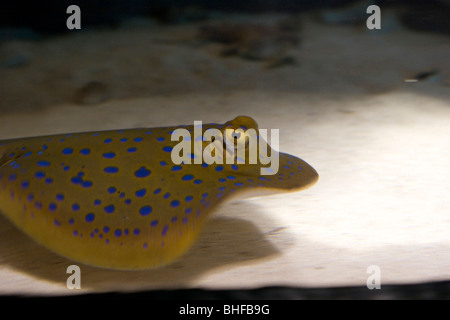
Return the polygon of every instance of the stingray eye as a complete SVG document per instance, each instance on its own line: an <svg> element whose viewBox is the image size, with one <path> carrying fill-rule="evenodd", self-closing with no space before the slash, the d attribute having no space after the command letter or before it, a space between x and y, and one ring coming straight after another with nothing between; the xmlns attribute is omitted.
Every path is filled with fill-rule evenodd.
<svg viewBox="0 0 450 320"><path fill-rule="evenodd" d="M235 129L227 129L225 134L226 136L224 143L228 149L229 150L235 149L236 150L240 148L247 148L248 143L248 139L246 135L246 134L242 128L239 128Z"/></svg>
<svg viewBox="0 0 450 320"><path fill-rule="evenodd" d="M232 138L233 136L234 140L239 140L239 139L241 136L241 132L235 131L232 133Z"/></svg>

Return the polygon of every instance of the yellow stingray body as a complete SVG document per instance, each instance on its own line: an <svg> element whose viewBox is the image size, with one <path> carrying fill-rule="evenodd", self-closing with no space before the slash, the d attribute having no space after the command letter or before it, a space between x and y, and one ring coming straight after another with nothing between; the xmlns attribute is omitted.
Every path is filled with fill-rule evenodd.
<svg viewBox="0 0 450 320"><path fill-rule="evenodd" d="M301 190L315 183L318 178L316 171L304 161L291 155L279 153L279 169L276 174L261 176L262 163L250 164L173 164L171 152L180 141L171 141L171 135L179 126L77 133L25 138L0 141L0 211L20 229L39 243L59 254L77 262L104 268L133 270L154 268L170 263L187 251L199 234L210 214L218 204L234 195L251 191L263 191L267 189L283 191ZM203 124L203 132L214 127L222 132L227 128L257 129L256 121L248 117L241 116L224 124ZM192 133L194 126L180 126Z"/></svg>

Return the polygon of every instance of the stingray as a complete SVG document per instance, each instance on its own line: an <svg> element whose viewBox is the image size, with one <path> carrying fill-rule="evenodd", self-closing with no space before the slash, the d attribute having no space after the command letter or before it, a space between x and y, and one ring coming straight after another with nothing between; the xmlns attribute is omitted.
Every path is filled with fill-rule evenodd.
<svg viewBox="0 0 450 320"><path fill-rule="evenodd" d="M266 155L261 153L255 163L242 163L238 158L238 153L226 146L214 149L211 154L221 159L234 158L234 163L199 163L183 161L177 164L172 159L173 151L181 141L172 141L172 135L179 127L193 133L194 126L182 126L146 128L63 134L0 141L0 211L16 226L35 241L60 255L77 262L104 268L128 270L150 269L169 264L185 253L192 245L206 224L211 213L224 201L236 196L244 197L276 192L298 191L313 185L318 179L318 174L309 164L297 157L276 151L267 145ZM240 116L223 124L204 124L201 133L215 128L226 137L230 128L235 146L243 146L247 156L250 151L249 136L235 132L253 129L259 132L256 122L250 117ZM267 167L267 161L261 161L265 156L272 153L277 155L278 171L263 175L261 169ZM200 146L204 152L212 143L221 144L222 140L212 138L208 140L202 139ZM256 140L264 139L258 135ZM194 145L196 139L189 141ZM195 158L195 152L189 156Z"/></svg>

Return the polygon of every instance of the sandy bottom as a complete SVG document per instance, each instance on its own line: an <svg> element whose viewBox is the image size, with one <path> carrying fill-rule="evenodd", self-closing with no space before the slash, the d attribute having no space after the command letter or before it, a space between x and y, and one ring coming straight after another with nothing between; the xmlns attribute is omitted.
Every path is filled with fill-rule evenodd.
<svg viewBox="0 0 450 320"><path fill-rule="evenodd" d="M364 28L325 26L304 16L300 45L289 52L297 64L270 68L262 61L251 61L235 57L224 58L217 55L215 45L185 45L195 28L173 27L161 31L154 27L144 27L133 32L125 30L94 32L50 40L37 44L10 44L9 48L26 48L33 58L27 67L0 71L9 78L3 89L5 113L0 117L0 137L4 139L16 137L95 130L189 124L196 120L222 123L244 113L258 120L260 128L280 129L280 150L300 157L316 168L320 176L318 184L306 191L227 203L218 208L196 245L180 260L165 268L139 272L110 271L81 265L82 288L75 293L137 290L163 288L251 288L270 285L318 287L344 285L366 285L368 267L374 265L380 267L382 284L405 283L450 279L450 102L448 53L450 48L448 39L437 35L413 33L400 27L374 35ZM43 294L74 294L66 286L66 268L74 263L38 246L0 216L0 293ZM71 101L74 91L89 79L105 82L110 96L106 102L80 105ZM438 70L438 78L410 84L405 79L429 69ZM150 39L165 38L171 41L142 42L143 34ZM45 106L33 108L33 100ZM9 104L15 101L19 107L15 109ZM22 97L13 93L23 89Z"/></svg>

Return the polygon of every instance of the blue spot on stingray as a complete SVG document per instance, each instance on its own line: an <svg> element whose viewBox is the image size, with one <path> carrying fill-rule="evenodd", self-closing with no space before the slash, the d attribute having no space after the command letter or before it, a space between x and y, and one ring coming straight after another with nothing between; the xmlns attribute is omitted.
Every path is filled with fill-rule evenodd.
<svg viewBox="0 0 450 320"><path fill-rule="evenodd" d="M35 173L35 177L41 179L39 178L44 178L46 174L44 173L46 172L42 172L40 171Z"/></svg>
<svg viewBox="0 0 450 320"><path fill-rule="evenodd" d="M72 154L73 153L73 149L71 148L65 148L62 152L63 154L68 155Z"/></svg>
<svg viewBox="0 0 450 320"><path fill-rule="evenodd" d="M152 211L152 207L150 206L144 206L140 208L139 213L140 215L145 216L151 213Z"/></svg>
<svg viewBox="0 0 450 320"><path fill-rule="evenodd" d="M158 136L157 141L161 142L165 140L165 138L163 137L159 137Z"/></svg>
<svg viewBox="0 0 450 320"><path fill-rule="evenodd" d="M97 199L95 200L94 201L94 205L97 206L101 204L101 200Z"/></svg>
<svg viewBox="0 0 450 320"><path fill-rule="evenodd" d="M198 179L194 181L194 184L200 184L204 181Z"/></svg>
<svg viewBox="0 0 450 320"><path fill-rule="evenodd" d="M88 213L85 217L85 221L89 223L94 221L95 217L95 214L93 213Z"/></svg>
<svg viewBox="0 0 450 320"><path fill-rule="evenodd" d="M172 150L173 148L169 146L165 146L164 148L163 146L163 151L168 152L172 152Z"/></svg>
<svg viewBox="0 0 450 320"><path fill-rule="evenodd" d="M119 142L125 142L129 139L125 138L123 138L119 140L121 141Z"/></svg>
<svg viewBox="0 0 450 320"><path fill-rule="evenodd" d="M124 229L124 235L128 235L129 234L129 230L127 229L128 228Z"/></svg>
<svg viewBox="0 0 450 320"><path fill-rule="evenodd" d="M116 173L120 170L116 167L105 167L104 170L105 173Z"/></svg>
<svg viewBox="0 0 450 320"><path fill-rule="evenodd" d="M109 138L105 140L104 139L104 143L111 143L112 141L113 140Z"/></svg>
<svg viewBox="0 0 450 320"><path fill-rule="evenodd" d="M63 201L64 199L64 195L62 194L56 194L55 198L56 198L57 201Z"/></svg>
<svg viewBox="0 0 450 320"><path fill-rule="evenodd" d="M81 184L82 187L84 188L88 188L92 186L93 184L93 182L91 181L83 181Z"/></svg>
<svg viewBox="0 0 450 320"><path fill-rule="evenodd" d="M235 176L227 176L228 179L231 180L235 179Z"/></svg>
<svg viewBox="0 0 450 320"><path fill-rule="evenodd" d="M140 233L140 229L136 228L133 230L133 234L135 235L139 235Z"/></svg>
<svg viewBox="0 0 450 320"><path fill-rule="evenodd" d="M136 177L141 178L142 178L146 177L150 175L151 171L144 167L139 168L135 173L134 173Z"/></svg>
<svg viewBox="0 0 450 320"><path fill-rule="evenodd" d="M238 186L243 186L244 184L240 182L236 182L235 185Z"/></svg>
<svg viewBox="0 0 450 320"><path fill-rule="evenodd" d="M186 214L190 214L192 212L192 208L187 208L185 211Z"/></svg>
<svg viewBox="0 0 450 320"><path fill-rule="evenodd" d="M207 163L203 163L202 166L203 167L205 168L209 166Z"/></svg>
<svg viewBox="0 0 450 320"><path fill-rule="evenodd" d="M54 203L50 203L49 206L49 211L55 211L57 209L57 205Z"/></svg>
<svg viewBox="0 0 450 320"><path fill-rule="evenodd" d="M186 202L189 202L193 200L193 196L187 196L185 199Z"/></svg>
<svg viewBox="0 0 450 320"><path fill-rule="evenodd" d="M219 172L223 170L223 166L218 166L214 169Z"/></svg>
<svg viewBox="0 0 450 320"><path fill-rule="evenodd" d="M104 226L103 231L104 233L108 233L110 230L111 229L107 226Z"/></svg>
<svg viewBox="0 0 450 320"><path fill-rule="evenodd" d="M208 193L204 193L203 195L202 193L202 198L204 198L208 197L209 194Z"/></svg>
<svg viewBox="0 0 450 320"><path fill-rule="evenodd" d="M182 170L182 167L177 165L178 166L174 166L170 169L173 171L178 171Z"/></svg>
<svg viewBox="0 0 450 320"><path fill-rule="evenodd" d="M122 233L121 229L116 229L114 233L114 235L117 237L119 237L123 234Z"/></svg>
<svg viewBox="0 0 450 320"><path fill-rule="evenodd" d="M144 187L143 189L141 189L135 192L135 195L138 197L144 197L147 191Z"/></svg>
<svg viewBox="0 0 450 320"><path fill-rule="evenodd" d="M113 152L107 152L109 153L104 153L103 156L105 158L113 158L117 155Z"/></svg>
<svg viewBox="0 0 450 320"><path fill-rule="evenodd" d="M107 189L108 193L113 194L111 193L115 193L117 189L116 188L112 186L113 187L110 187Z"/></svg>
<svg viewBox="0 0 450 320"><path fill-rule="evenodd" d="M173 200L170 205L173 207L178 207L180 204L181 203L177 200Z"/></svg>
<svg viewBox="0 0 450 320"><path fill-rule="evenodd" d="M159 188L155 190L154 193L155 194L157 194L161 192L161 188Z"/></svg>
<svg viewBox="0 0 450 320"><path fill-rule="evenodd" d="M81 150L80 149L80 153L84 155L89 155L90 153L90 149L86 148L85 148Z"/></svg>
<svg viewBox="0 0 450 320"><path fill-rule="evenodd" d="M144 138L138 137L133 140L136 142L141 142L143 139Z"/></svg>
<svg viewBox="0 0 450 320"><path fill-rule="evenodd" d="M170 197L170 193L169 192L167 193L162 197L165 199L169 198Z"/></svg>
<svg viewBox="0 0 450 320"><path fill-rule="evenodd" d="M80 205L76 203L72 205L72 210L75 211L79 211L80 209Z"/></svg>
<svg viewBox="0 0 450 320"><path fill-rule="evenodd" d="M184 223L182 224L187 224L188 220L187 217L183 217L182 222Z"/></svg>
<svg viewBox="0 0 450 320"><path fill-rule="evenodd" d="M29 186L29 181L22 181L21 187L24 189L28 188Z"/></svg>
<svg viewBox="0 0 450 320"><path fill-rule="evenodd" d="M27 197L27 200L30 202L32 202L34 198L34 195L33 194L29 194Z"/></svg>
<svg viewBox="0 0 450 320"><path fill-rule="evenodd" d="M222 182L226 182L226 179L222 178L220 178L219 181Z"/></svg>
<svg viewBox="0 0 450 320"><path fill-rule="evenodd" d="M158 225L158 220L153 220L150 224L151 227L154 227Z"/></svg>
<svg viewBox="0 0 450 320"><path fill-rule="evenodd" d="M27 157L31 155L32 153L33 152L29 152L27 153L23 156Z"/></svg>
<svg viewBox="0 0 450 320"><path fill-rule="evenodd" d="M53 183L54 179L53 181L53 178L46 178L45 181L46 184L50 184Z"/></svg>
<svg viewBox="0 0 450 320"><path fill-rule="evenodd" d="M65 171L67 171L71 168L69 166L65 166L63 169Z"/></svg>
<svg viewBox="0 0 450 320"><path fill-rule="evenodd" d="M128 205L131 204L131 199L127 199L123 202L126 202L124 203Z"/></svg>
<svg viewBox="0 0 450 320"><path fill-rule="evenodd" d="M126 152L133 153L137 151L137 148L133 147L126 150L128 151Z"/></svg>
<svg viewBox="0 0 450 320"><path fill-rule="evenodd" d="M184 175L182 178L182 180L187 181L194 179L194 176L192 175Z"/></svg>
<svg viewBox="0 0 450 320"><path fill-rule="evenodd" d="M151 134L152 132L153 131L149 131L145 132L145 134Z"/></svg>
<svg viewBox="0 0 450 320"><path fill-rule="evenodd" d="M162 166L166 166L167 164L167 162L163 161L161 161L160 164Z"/></svg>
<svg viewBox="0 0 450 320"><path fill-rule="evenodd" d="M230 167L234 170L238 170L238 166L235 164L234 164Z"/></svg>
<svg viewBox="0 0 450 320"><path fill-rule="evenodd" d="M47 161L38 161L37 164L39 166L46 167L50 166L51 163Z"/></svg>
<svg viewBox="0 0 450 320"><path fill-rule="evenodd" d="M74 219L72 218L68 220L68 222L70 225L74 224Z"/></svg>
<svg viewBox="0 0 450 320"><path fill-rule="evenodd" d="M74 177L72 177L71 180L72 183L75 184L81 184L82 182L82 178L78 176Z"/></svg>
<svg viewBox="0 0 450 320"><path fill-rule="evenodd" d="M124 198L125 197L125 193L123 192L122 191L119 195L119 198Z"/></svg>
<svg viewBox="0 0 450 320"><path fill-rule="evenodd" d="M166 236L168 230L168 226L166 224L163 229L161 234L163 237Z"/></svg>
<svg viewBox="0 0 450 320"><path fill-rule="evenodd" d="M56 219L55 218L53 222L55 226L60 227L61 226L61 222Z"/></svg>
<svg viewBox="0 0 450 320"><path fill-rule="evenodd" d="M115 206L112 204L104 207L104 211L107 213L113 213L115 210Z"/></svg>
<svg viewBox="0 0 450 320"><path fill-rule="evenodd" d="M227 188L225 187L221 187L220 186L219 191L223 191Z"/></svg>

